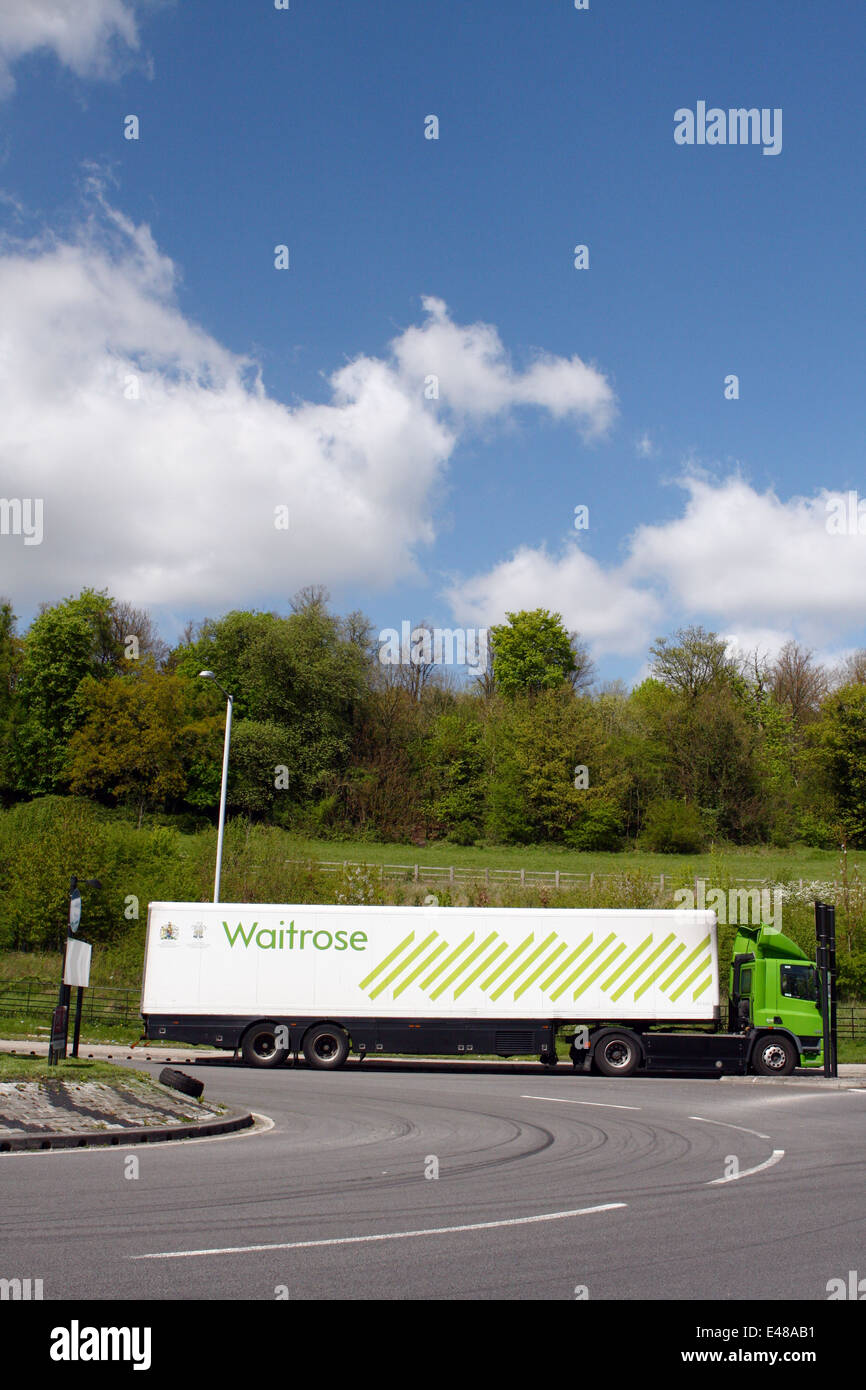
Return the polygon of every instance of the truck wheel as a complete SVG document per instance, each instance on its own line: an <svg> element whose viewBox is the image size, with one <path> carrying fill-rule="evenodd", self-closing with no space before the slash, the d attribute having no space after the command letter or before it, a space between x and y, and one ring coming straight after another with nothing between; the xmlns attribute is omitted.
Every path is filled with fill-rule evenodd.
<svg viewBox="0 0 866 1390"><path fill-rule="evenodd" d="M540 1054L540 1059L541 1064L550 1067L555 1067L558 1063L558 1055L554 1052L544 1052Z"/></svg>
<svg viewBox="0 0 866 1390"><path fill-rule="evenodd" d="M628 1033L609 1033L597 1042L594 1049L594 1060L599 1070L605 1075L611 1077L630 1076L640 1064L640 1051L634 1039Z"/></svg>
<svg viewBox="0 0 866 1390"><path fill-rule="evenodd" d="M244 1036L241 1050L244 1062L248 1065L272 1068L282 1065L288 1056L288 1048L278 1046L275 1025L269 1023L255 1024Z"/></svg>
<svg viewBox="0 0 866 1390"><path fill-rule="evenodd" d="M336 1069L344 1063L349 1053L349 1039L343 1029L331 1024L321 1024L311 1029L306 1035L303 1042L303 1050L306 1061L312 1068L323 1069Z"/></svg>
<svg viewBox="0 0 866 1390"><path fill-rule="evenodd" d="M758 1039L753 1054L753 1068L758 1074L768 1076L790 1075L797 1065L798 1055L790 1039L782 1035L768 1034Z"/></svg>

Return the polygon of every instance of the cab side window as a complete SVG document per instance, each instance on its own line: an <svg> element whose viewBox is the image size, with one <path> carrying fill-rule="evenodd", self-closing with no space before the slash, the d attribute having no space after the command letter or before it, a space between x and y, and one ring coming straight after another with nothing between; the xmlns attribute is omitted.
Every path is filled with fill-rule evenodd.
<svg viewBox="0 0 866 1390"><path fill-rule="evenodd" d="M807 1001L815 1001L817 997L817 984L815 970L811 965L782 965L781 970L781 993L783 997Z"/></svg>

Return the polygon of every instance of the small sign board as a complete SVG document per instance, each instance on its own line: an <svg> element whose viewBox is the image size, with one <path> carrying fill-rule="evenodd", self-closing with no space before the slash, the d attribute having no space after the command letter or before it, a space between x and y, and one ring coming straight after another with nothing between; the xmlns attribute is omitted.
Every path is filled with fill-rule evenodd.
<svg viewBox="0 0 866 1390"><path fill-rule="evenodd" d="M69 912L69 927L73 932L77 931L81 917L81 897L78 891L74 890L70 897Z"/></svg>
<svg viewBox="0 0 866 1390"><path fill-rule="evenodd" d="M64 984L68 986L89 987L89 980L92 949L91 944L79 939L68 939L64 972Z"/></svg>

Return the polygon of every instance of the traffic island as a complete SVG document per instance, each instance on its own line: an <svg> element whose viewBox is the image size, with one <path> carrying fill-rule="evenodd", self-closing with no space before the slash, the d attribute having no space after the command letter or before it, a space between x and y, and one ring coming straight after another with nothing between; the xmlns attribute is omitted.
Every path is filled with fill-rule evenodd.
<svg viewBox="0 0 866 1390"><path fill-rule="evenodd" d="M203 1099L196 1099L156 1082L145 1073L99 1061L68 1059L50 1068L43 1059L6 1054L0 1057L0 1153L151 1143L222 1135L254 1126L254 1115Z"/></svg>

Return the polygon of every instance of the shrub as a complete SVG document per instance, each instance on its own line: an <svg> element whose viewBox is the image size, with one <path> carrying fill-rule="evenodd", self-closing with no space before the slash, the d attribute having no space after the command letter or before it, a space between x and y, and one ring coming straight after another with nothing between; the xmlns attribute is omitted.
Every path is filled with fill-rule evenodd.
<svg viewBox="0 0 866 1390"><path fill-rule="evenodd" d="M588 809L576 827L566 833L566 841L571 847L583 851L610 851L620 849L622 841L622 821L617 809L612 803L600 803Z"/></svg>
<svg viewBox="0 0 866 1390"><path fill-rule="evenodd" d="M687 854L699 852L705 845L705 833L700 813L696 807L678 800L657 800L648 806L638 843L641 848L654 852Z"/></svg>

